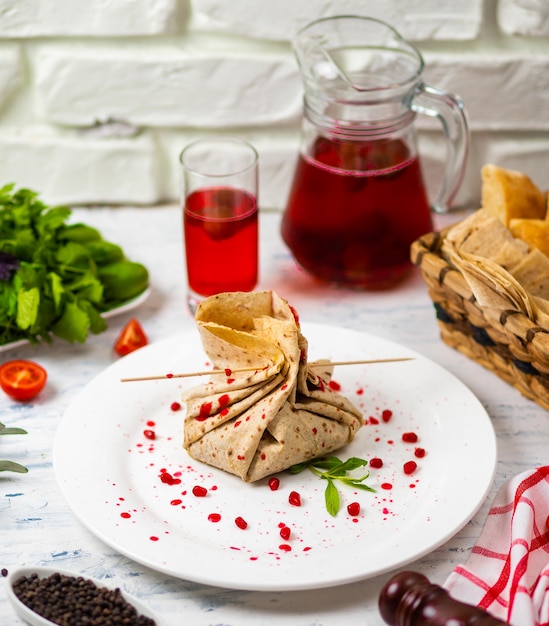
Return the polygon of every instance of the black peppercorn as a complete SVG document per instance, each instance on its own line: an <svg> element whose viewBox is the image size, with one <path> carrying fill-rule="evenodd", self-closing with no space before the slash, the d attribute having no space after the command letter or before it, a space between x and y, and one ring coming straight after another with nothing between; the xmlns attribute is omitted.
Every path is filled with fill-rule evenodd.
<svg viewBox="0 0 549 626"><path fill-rule="evenodd" d="M71 576L59 573L55 573L43 578L34 573L29 576L22 576L13 583L13 592L31 610L59 626L155 626L154 619L138 614L136 608L125 600L119 588L113 589L98 586L92 581L79 576Z"/></svg>

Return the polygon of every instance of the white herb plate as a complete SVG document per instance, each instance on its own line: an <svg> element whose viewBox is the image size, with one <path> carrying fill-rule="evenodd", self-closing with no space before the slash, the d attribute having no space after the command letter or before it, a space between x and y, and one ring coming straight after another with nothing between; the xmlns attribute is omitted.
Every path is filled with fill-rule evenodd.
<svg viewBox="0 0 549 626"><path fill-rule="evenodd" d="M228 588L268 591L300 590L332 586L371 577L403 566L438 548L466 524L479 509L492 484L496 463L496 440L489 416L472 392L446 370L421 355L389 341L350 330L315 324L303 324L303 332L309 342L309 359L351 360L414 357L411 361L373 365L336 366L334 377L343 392L363 411L366 423L350 445L336 453L340 457L382 458L383 467L372 470L366 483L376 489L376 494L338 486L343 506L335 518L326 513L324 494L325 482L308 471L295 475L280 473L280 488L272 492L266 479L248 485L234 476L190 459L182 447L183 411L174 411L171 405L180 399L181 389L201 383L197 378L170 378L141 382L119 382L123 378L205 370L209 366L196 330L142 348L110 366L87 385L61 419L54 447L54 467L59 486L75 515L96 536L126 556L157 571L192 581ZM302 497L302 507L290 506L288 496L295 489ZM360 502L361 514L352 518L345 507L352 502ZM404 443L402 434L414 431L419 438L416 444ZM206 497L195 497L191 490L196 484L209 490ZM415 459L418 470L407 476L402 466ZM280 538L280 523L292 529L289 541ZM164 471L181 483L169 484L159 478ZM249 525L242 531L234 522L240 515ZM423 459L415 456L416 446L427 451ZM146 438L144 430L153 430L157 439ZM383 420L383 410L393 412L388 422ZM209 521L211 513L221 516L218 522Z"/></svg>
<svg viewBox="0 0 549 626"><path fill-rule="evenodd" d="M98 587L104 587L109 589L113 589L117 587L112 581L102 581L74 572L45 567L36 566L38 567L23 567L10 571L7 577L7 596L12 606L19 617L32 626L52 626L53 622L39 615L22 602L17 596L14 591L13 586L16 581L23 576L29 577L33 574L37 574L39 578L46 578L52 574L57 573L67 576L73 577L77 577L81 576L87 580L91 581ZM156 626L165 626L165 622L161 621L159 617L153 613L151 609L135 597L127 593L118 585L124 599L136 609L139 614L150 618L155 621Z"/></svg>
<svg viewBox="0 0 549 626"><path fill-rule="evenodd" d="M148 288L140 294L140 295L120 306L103 313L102 316L105 319L128 312L138 307L146 301L150 294L150 288ZM0 345L0 353L3 352L12 350L29 344L30 342L26 339L23 339L15 341L9 343Z"/></svg>

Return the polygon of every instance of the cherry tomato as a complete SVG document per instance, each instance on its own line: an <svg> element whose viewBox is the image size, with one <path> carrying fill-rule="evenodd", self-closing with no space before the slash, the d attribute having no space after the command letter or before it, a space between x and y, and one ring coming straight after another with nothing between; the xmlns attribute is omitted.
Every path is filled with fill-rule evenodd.
<svg viewBox="0 0 549 626"><path fill-rule="evenodd" d="M33 399L45 386L47 379L47 373L45 369L34 361L26 360L13 360L4 363L0 367L0 386L5 393L17 401L27 401Z"/></svg>
<svg viewBox="0 0 549 626"><path fill-rule="evenodd" d="M115 343L114 348L117 353L121 356L124 356L148 344L148 339L139 321L134 318L132 318L123 328Z"/></svg>

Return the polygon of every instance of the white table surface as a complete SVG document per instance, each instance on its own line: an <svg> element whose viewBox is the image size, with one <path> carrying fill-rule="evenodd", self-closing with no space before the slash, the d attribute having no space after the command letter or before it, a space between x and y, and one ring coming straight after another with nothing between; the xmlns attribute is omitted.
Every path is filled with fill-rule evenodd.
<svg viewBox="0 0 549 626"><path fill-rule="evenodd" d="M2 438L0 457L15 460L30 468L27 474L0 473L0 567L10 570L19 566L46 565L101 579L107 578L143 600L164 617L168 624L243 626L316 626L383 625L377 610L378 594L390 574L342 586L310 591L268 593L220 589L166 576L129 560L96 538L76 519L61 495L52 468L52 449L58 422L79 391L96 375L116 360L111 347L122 326L134 315L141 321L152 343L194 327L194 322L185 305L185 285L180 211L176 206L75 209L74 218L98 227L106 238L121 244L131 258L141 261L150 269L152 292L148 300L137 310L112 319L106 332L92 336L84 345L56 341L50 346L26 346L0 355L0 361L15 358L32 358L45 366L50 377L45 392L32 404L16 403L0 392L0 422L27 429L28 435ZM279 234L279 213L263 213L261 219L261 288L273 289L297 308L302 321L330 324L374 334L409 347L445 367L473 391L491 416L498 440L498 460L495 480L490 494L473 519L446 544L405 568L425 573L434 583L442 584L455 565L464 563L482 528L491 501L499 485L517 473L548 462L549 442L549 414L474 362L446 346L439 338L433 307L418 269L402 286L380 293L353 292L317 284L296 267ZM2 588L0 592L0 625L22 624L13 613ZM457 214L440 219L441 225L462 218Z"/></svg>

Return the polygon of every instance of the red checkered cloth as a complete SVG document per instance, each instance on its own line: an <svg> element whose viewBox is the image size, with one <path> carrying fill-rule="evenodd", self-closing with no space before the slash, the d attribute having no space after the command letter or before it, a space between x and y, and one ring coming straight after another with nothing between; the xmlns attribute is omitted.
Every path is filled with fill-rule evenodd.
<svg viewBox="0 0 549 626"><path fill-rule="evenodd" d="M480 537L465 565L456 567L443 585L455 599L481 607L493 616L506 621L513 626L549 626L549 465L517 475L503 485L497 494Z"/></svg>

